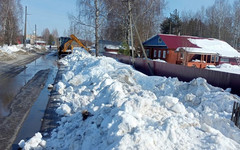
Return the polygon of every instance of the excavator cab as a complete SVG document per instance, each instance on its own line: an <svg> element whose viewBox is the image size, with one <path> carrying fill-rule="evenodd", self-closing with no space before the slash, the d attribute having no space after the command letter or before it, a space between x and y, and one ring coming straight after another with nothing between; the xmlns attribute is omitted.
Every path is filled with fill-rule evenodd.
<svg viewBox="0 0 240 150"><path fill-rule="evenodd" d="M60 45L58 49L58 55L59 59L67 55L72 53L72 50L73 48L70 44L64 52L64 47L65 43L66 43L72 39L68 37L60 37L59 39L59 43Z"/></svg>
<svg viewBox="0 0 240 150"><path fill-rule="evenodd" d="M83 48L87 51L89 51L89 49L83 45L81 41L74 35L73 34L69 37L60 37L59 40L60 46L58 48L58 55L59 59L67 55L72 53L73 47L72 45L71 45L74 40L79 46Z"/></svg>

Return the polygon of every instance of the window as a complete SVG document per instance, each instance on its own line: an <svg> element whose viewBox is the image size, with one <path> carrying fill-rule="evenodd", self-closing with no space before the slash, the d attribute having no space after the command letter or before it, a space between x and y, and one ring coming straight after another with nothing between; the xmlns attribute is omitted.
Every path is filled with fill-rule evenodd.
<svg viewBox="0 0 240 150"><path fill-rule="evenodd" d="M150 55L149 56L150 52L149 54L149 49L146 49L146 54L148 58Z"/></svg>
<svg viewBox="0 0 240 150"><path fill-rule="evenodd" d="M157 50L154 50L154 58L158 57L157 56Z"/></svg>
<svg viewBox="0 0 240 150"><path fill-rule="evenodd" d="M158 53L158 58L161 58L161 50L159 50Z"/></svg>
<svg viewBox="0 0 240 150"><path fill-rule="evenodd" d="M213 64L215 60L215 56L213 54L211 57L211 61Z"/></svg>
<svg viewBox="0 0 240 150"><path fill-rule="evenodd" d="M166 58L166 51L163 51L163 58Z"/></svg>
<svg viewBox="0 0 240 150"><path fill-rule="evenodd" d="M229 62L229 58L221 58L221 62L225 62L228 63Z"/></svg>
<svg viewBox="0 0 240 150"><path fill-rule="evenodd" d="M162 39L159 37L158 39L158 43L162 43Z"/></svg>
<svg viewBox="0 0 240 150"><path fill-rule="evenodd" d="M182 51L180 54L180 58L183 59L184 59L184 53Z"/></svg>

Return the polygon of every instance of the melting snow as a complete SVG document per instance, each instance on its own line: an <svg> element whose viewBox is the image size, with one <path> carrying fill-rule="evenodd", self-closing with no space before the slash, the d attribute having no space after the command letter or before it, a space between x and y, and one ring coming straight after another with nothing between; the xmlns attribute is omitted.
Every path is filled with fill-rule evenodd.
<svg viewBox="0 0 240 150"><path fill-rule="evenodd" d="M240 66L236 65L226 64L221 64L221 65L214 67L216 66L211 66L208 68L207 69L218 71L232 73L236 74L240 74Z"/></svg>
<svg viewBox="0 0 240 150"><path fill-rule="evenodd" d="M239 97L221 89L208 84L205 79L199 78L195 79L190 82L182 82L175 78L170 78L154 76L147 76L135 70L131 66L120 63L111 58L103 57L94 57L84 51L78 51L65 57L60 62L68 67L62 77L64 79L55 85L60 95L61 94L59 107L56 111L62 117L58 127L52 131L50 139L43 139L39 133L26 142L22 141L18 144L25 149L70 149L74 150L101 149L105 150L112 149L171 149L220 149L224 150L229 149L240 149L240 130L230 120L233 102L239 101ZM82 113L85 110L92 114L83 122Z"/></svg>

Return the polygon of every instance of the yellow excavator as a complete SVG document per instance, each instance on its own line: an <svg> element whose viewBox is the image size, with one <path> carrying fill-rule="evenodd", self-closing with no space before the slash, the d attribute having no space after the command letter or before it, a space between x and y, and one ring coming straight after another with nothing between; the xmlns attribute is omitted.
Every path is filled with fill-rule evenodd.
<svg viewBox="0 0 240 150"><path fill-rule="evenodd" d="M83 48L87 51L89 52L89 48L88 48L84 45L82 43L76 36L72 34L72 35L69 36L71 37L61 37L59 38L59 42L60 46L58 48L58 55L59 59L67 55L72 53L73 49L72 42L75 41L79 46Z"/></svg>

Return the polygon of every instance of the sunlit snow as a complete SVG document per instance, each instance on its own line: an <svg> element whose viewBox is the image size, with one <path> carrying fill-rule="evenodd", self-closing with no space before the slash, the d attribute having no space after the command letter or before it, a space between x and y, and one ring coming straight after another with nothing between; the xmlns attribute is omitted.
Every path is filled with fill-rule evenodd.
<svg viewBox="0 0 240 150"><path fill-rule="evenodd" d="M195 79L190 82L182 82L175 78L170 78L155 76L147 76L135 70L130 66L119 62L111 58L105 57L95 57L83 51L76 51L72 54L67 56L60 61L66 68L65 72L62 76L63 79L55 86L61 97L55 100L60 101L59 107L56 111L61 115L61 120L58 127L52 131L50 139L44 139L37 133L33 138L26 142L22 141L18 144L25 149L54 149L58 150L63 149L81 150L100 149L104 150L113 149L119 149L123 150L128 149L152 150L161 149L220 149L224 150L229 149L240 149L240 130L230 121L233 102L239 101L239 97L228 92L220 88L211 86L202 78ZM87 110L91 115L84 121L81 112Z"/></svg>

